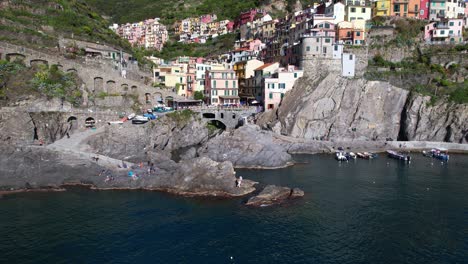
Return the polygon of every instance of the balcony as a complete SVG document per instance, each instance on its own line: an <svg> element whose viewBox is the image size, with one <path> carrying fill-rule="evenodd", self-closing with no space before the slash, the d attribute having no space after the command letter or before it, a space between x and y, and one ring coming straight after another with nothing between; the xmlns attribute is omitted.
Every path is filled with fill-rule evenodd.
<svg viewBox="0 0 468 264"><path fill-rule="evenodd" d="M407 4L409 1L410 0L394 0L394 4Z"/></svg>

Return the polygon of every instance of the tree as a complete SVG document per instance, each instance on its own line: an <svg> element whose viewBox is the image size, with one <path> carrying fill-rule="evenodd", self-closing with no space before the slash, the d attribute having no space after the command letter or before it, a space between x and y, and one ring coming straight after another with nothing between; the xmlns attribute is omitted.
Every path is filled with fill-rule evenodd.
<svg viewBox="0 0 468 264"><path fill-rule="evenodd" d="M204 98L203 92L201 91L195 91L194 94L194 99L197 100L203 100Z"/></svg>

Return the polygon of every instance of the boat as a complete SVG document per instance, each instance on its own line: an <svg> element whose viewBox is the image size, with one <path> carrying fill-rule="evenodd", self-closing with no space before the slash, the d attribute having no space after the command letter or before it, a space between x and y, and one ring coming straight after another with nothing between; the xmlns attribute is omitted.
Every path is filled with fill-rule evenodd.
<svg viewBox="0 0 468 264"><path fill-rule="evenodd" d="M348 161L348 158L346 157L346 153L342 151L337 151L335 154L335 158L339 161Z"/></svg>
<svg viewBox="0 0 468 264"><path fill-rule="evenodd" d="M135 113L133 113L127 116L128 121L129 120L133 120L131 119L135 118L136 114L135 116Z"/></svg>
<svg viewBox="0 0 468 264"><path fill-rule="evenodd" d="M364 159L369 159L369 156L365 155L364 153L358 152L357 155L357 157Z"/></svg>
<svg viewBox="0 0 468 264"><path fill-rule="evenodd" d="M357 157L357 155L355 153L351 152L350 152L345 155L349 161L349 159L356 159Z"/></svg>
<svg viewBox="0 0 468 264"><path fill-rule="evenodd" d="M448 150L444 148L435 148L428 151L423 151L423 155L427 157L431 157L445 161L448 161L449 159Z"/></svg>
<svg viewBox="0 0 468 264"><path fill-rule="evenodd" d="M148 117L140 116L142 115L139 115L135 116L132 120L132 124L143 124L149 121L149 118Z"/></svg>
<svg viewBox="0 0 468 264"><path fill-rule="evenodd" d="M391 150L387 150L387 153L390 158L392 158L405 161L410 162L411 158L409 155L407 155Z"/></svg>

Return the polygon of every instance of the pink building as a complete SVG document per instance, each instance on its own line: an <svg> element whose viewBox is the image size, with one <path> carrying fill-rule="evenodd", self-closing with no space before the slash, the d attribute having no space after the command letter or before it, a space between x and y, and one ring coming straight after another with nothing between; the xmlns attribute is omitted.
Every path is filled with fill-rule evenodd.
<svg viewBox="0 0 468 264"><path fill-rule="evenodd" d="M240 99L238 95L238 81L235 72L232 70L207 70L205 74L205 90L208 96L207 101L208 104L217 105L235 105L239 104Z"/></svg>
<svg viewBox="0 0 468 264"><path fill-rule="evenodd" d="M157 50L161 50L168 39L168 33L167 29L164 25L159 23L159 17L154 19L150 19L140 22L130 24L130 23L125 24L118 26L114 31L121 37L128 40L132 46L138 46Z"/></svg>
<svg viewBox="0 0 468 264"><path fill-rule="evenodd" d="M262 94L263 96L264 110L276 109L278 107L287 91L292 89L297 79L303 76L303 71L295 68L296 67L289 64L287 68L279 68L277 72L273 74L270 78L264 78L264 85Z"/></svg>
<svg viewBox="0 0 468 264"><path fill-rule="evenodd" d="M430 9L429 10L430 1L428 0L420 0L419 18L422 19L429 19L429 15Z"/></svg>
<svg viewBox="0 0 468 264"><path fill-rule="evenodd" d="M453 43L458 43L463 41L463 33L464 23L463 19L446 19L439 21L430 23L425 26L424 31L424 40L428 42Z"/></svg>

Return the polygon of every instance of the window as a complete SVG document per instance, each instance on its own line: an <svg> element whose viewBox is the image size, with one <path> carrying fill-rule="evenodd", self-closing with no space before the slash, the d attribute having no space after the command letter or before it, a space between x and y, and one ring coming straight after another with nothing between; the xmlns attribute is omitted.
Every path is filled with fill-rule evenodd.
<svg viewBox="0 0 468 264"><path fill-rule="evenodd" d="M349 56L349 60L353 60L353 55L351 53Z"/></svg>
<svg viewBox="0 0 468 264"><path fill-rule="evenodd" d="M364 8L362 8L362 13L366 13L366 9Z"/></svg>
<svg viewBox="0 0 468 264"><path fill-rule="evenodd" d="M334 48L335 51L338 51L338 45L335 45Z"/></svg>
<svg viewBox="0 0 468 264"><path fill-rule="evenodd" d="M236 81L233 81L233 88L236 88Z"/></svg>
<svg viewBox="0 0 468 264"><path fill-rule="evenodd" d="M449 30L449 35L453 35L453 30Z"/></svg>
<svg viewBox="0 0 468 264"><path fill-rule="evenodd" d="M408 6L407 4L404 4L404 12L407 12Z"/></svg>
<svg viewBox="0 0 468 264"><path fill-rule="evenodd" d="M442 2L441 5L441 7L444 7L445 5L446 4Z"/></svg>
<svg viewBox="0 0 468 264"><path fill-rule="evenodd" d="M269 93L269 98L272 99L273 99L273 93Z"/></svg>
<svg viewBox="0 0 468 264"><path fill-rule="evenodd" d="M445 34L445 30L441 30L440 34L443 35Z"/></svg>
<svg viewBox="0 0 468 264"><path fill-rule="evenodd" d="M325 43L330 43L331 41L331 39L329 38L325 38Z"/></svg>
<svg viewBox="0 0 468 264"><path fill-rule="evenodd" d="M229 96L229 90L224 90L224 94L225 96Z"/></svg>
<svg viewBox="0 0 468 264"><path fill-rule="evenodd" d="M361 32L357 31L359 32L356 32L356 36L361 36Z"/></svg>
<svg viewBox="0 0 468 264"><path fill-rule="evenodd" d="M418 13L418 5L416 4L414 9L416 13L417 11Z"/></svg>
<svg viewBox="0 0 468 264"><path fill-rule="evenodd" d="M323 47L323 53L326 54L327 52L327 51L326 47Z"/></svg>
<svg viewBox="0 0 468 264"><path fill-rule="evenodd" d="M297 73L294 73L294 78L297 78Z"/></svg>
<svg viewBox="0 0 468 264"><path fill-rule="evenodd" d="M351 8L351 13L355 13L356 12L356 8Z"/></svg>
<svg viewBox="0 0 468 264"><path fill-rule="evenodd" d="M394 7L394 12L400 12L400 5L399 4L395 4Z"/></svg>
<svg viewBox="0 0 468 264"><path fill-rule="evenodd" d="M214 79L213 84L213 88L216 88L216 81Z"/></svg>
<svg viewBox="0 0 468 264"><path fill-rule="evenodd" d="M286 88L285 83L279 83L279 88L281 89L285 89Z"/></svg>
<svg viewBox="0 0 468 264"><path fill-rule="evenodd" d="M319 42L319 38L316 38L316 42L318 43Z"/></svg>
<svg viewBox="0 0 468 264"><path fill-rule="evenodd" d="M228 81L225 81L225 88L228 88L229 84L228 86Z"/></svg>
<svg viewBox="0 0 468 264"><path fill-rule="evenodd" d="M307 46L306 49L307 52L311 51L310 50L310 46Z"/></svg>
<svg viewBox="0 0 468 264"><path fill-rule="evenodd" d="M454 22L449 22L449 26L454 26Z"/></svg>

